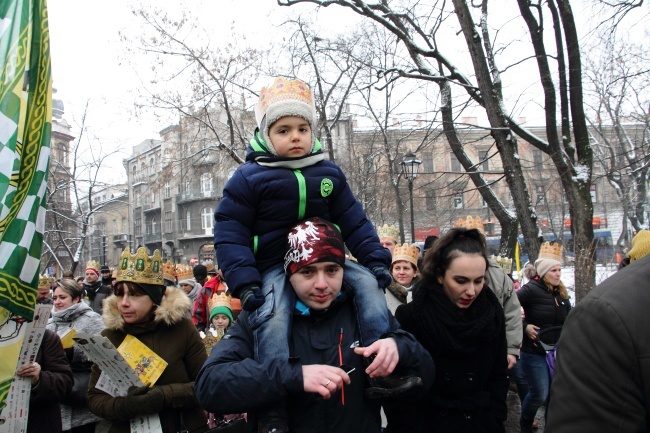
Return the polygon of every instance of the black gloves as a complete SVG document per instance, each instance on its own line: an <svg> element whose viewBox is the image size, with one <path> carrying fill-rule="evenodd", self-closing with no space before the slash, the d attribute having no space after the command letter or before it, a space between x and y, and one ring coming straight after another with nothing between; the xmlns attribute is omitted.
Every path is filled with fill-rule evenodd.
<svg viewBox="0 0 650 433"><path fill-rule="evenodd" d="M131 386L128 391L127 396L123 397L120 402L122 407L122 413L129 419L138 416L159 412L164 408L165 398L163 391L158 387L146 387L148 386L139 387Z"/></svg>
<svg viewBox="0 0 650 433"><path fill-rule="evenodd" d="M245 287L240 290L239 298L241 302L243 309L250 312L255 310L263 305L265 301L262 291L259 286L254 285Z"/></svg>
<svg viewBox="0 0 650 433"><path fill-rule="evenodd" d="M378 283L379 288L383 290L389 286L392 281L392 277L389 272L388 269L382 266L377 266L372 269L372 272L376 278Z"/></svg>

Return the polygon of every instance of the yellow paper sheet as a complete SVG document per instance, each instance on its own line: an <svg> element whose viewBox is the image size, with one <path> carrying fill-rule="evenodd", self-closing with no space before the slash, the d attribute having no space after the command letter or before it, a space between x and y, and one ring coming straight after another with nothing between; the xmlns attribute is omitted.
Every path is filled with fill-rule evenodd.
<svg viewBox="0 0 650 433"><path fill-rule="evenodd" d="M167 362L136 338L128 334L124 340L117 349L119 353L123 356L126 361L135 371L142 382L146 386L153 386L167 366Z"/></svg>

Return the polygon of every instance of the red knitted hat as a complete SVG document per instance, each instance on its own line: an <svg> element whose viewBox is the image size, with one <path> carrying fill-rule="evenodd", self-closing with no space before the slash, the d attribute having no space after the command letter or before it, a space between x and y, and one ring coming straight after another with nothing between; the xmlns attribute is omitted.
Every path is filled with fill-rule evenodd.
<svg viewBox="0 0 650 433"><path fill-rule="evenodd" d="M339 230L329 222L318 217L305 220L300 223L293 228L288 235L288 250L285 256L285 260L284 269L288 276L292 275L304 266L319 262L333 262L343 266L345 262L345 249L343 239Z"/></svg>

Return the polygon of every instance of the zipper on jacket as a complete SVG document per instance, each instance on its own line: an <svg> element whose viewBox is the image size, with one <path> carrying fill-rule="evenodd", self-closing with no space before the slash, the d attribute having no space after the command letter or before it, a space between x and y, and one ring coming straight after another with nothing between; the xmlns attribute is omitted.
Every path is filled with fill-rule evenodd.
<svg viewBox="0 0 650 433"><path fill-rule="evenodd" d="M302 220L304 217L306 209L306 183L305 179L300 170L297 169L293 171L298 181L299 201L298 216L298 220Z"/></svg>

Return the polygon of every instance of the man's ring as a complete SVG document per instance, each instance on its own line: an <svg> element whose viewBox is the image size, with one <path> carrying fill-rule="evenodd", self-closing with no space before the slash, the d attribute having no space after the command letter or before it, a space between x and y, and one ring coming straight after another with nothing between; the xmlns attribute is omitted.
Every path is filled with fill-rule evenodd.
<svg viewBox="0 0 650 433"><path fill-rule="evenodd" d="M327 387L328 387L328 386L331 382L331 380L329 380L322 386Z"/></svg>

